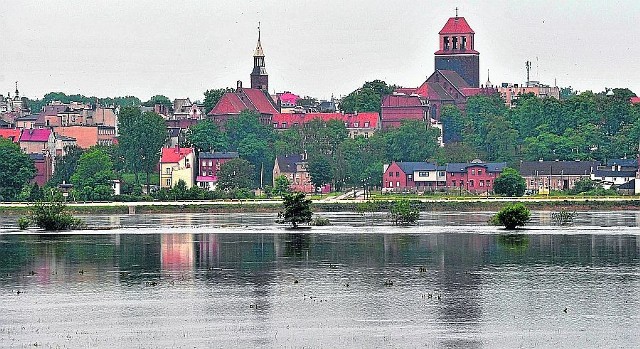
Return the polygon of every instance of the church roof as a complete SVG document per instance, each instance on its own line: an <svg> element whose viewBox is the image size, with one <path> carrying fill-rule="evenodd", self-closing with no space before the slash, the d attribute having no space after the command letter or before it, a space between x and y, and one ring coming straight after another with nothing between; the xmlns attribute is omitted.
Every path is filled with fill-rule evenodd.
<svg viewBox="0 0 640 349"><path fill-rule="evenodd" d="M278 113L270 100L267 96L264 91L257 89L241 88L235 92L228 92L223 95L214 108L210 111L209 115L215 115L238 114L243 111L246 110L256 111L262 114L269 114L274 115Z"/></svg>
<svg viewBox="0 0 640 349"><path fill-rule="evenodd" d="M456 71L450 70L438 70L443 76L461 92L462 92L462 89L471 87Z"/></svg>
<svg viewBox="0 0 640 349"><path fill-rule="evenodd" d="M262 46L261 45L260 36L258 39L256 48L254 53L254 57L263 57L265 56L263 50Z"/></svg>
<svg viewBox="0 0 640 349"><path fill-rule="evenodd" d="M439 33L440 35L447 34L476 34L471 28L464 17L450 17L442 29Z"/></svg>

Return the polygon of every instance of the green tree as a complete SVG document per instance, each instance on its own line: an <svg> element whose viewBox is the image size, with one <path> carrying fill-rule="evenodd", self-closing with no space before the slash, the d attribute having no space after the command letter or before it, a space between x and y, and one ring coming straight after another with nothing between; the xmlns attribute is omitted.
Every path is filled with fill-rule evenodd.
<svg viewBox="0 0 640 349"><path fill-rule="evenodd" d="M218 172L218 182L217 186L221 190L231 191L241 189L251 189L253 186L253 175L254 169L252 164L248 160L238 158L229 161L223 164Z"/></svg>
<svg viewBox="0 0 640 349"><path fill-rule="evenodd" d="M147 192L149 192L150 178L150 173L156 171L160 159L161 149L165 143L168 135L165 120L156 113L150 112L141 113L140 109L135 107L123 107L119 115L119 151L125 163L127 168L135 174L136 185L139 185L139 173L146 173L146 178Z"/></svg>
<svg viewBox="0 0 640 349"><path fill-rule="evenodd" d="M84 222L74 217L66 211L67 206L61 202L60 198L56 197L48 201L41 201L34 204L31 208L31 220L39 227L47 231L56 231L83 228Z"/></svg>
<svg viewBox="0 0 640 349"><path fill-rule="evenodd" d="M49 181L48 185L55 187L64 182L69 183L72 175L73 175L76 169L78 160L85 151L83 149L76 146L68 146L65 150L65 155L56 159L55 164L55 170L52 177Z"/></svg>
<svg viewBox="0 0 640 349"><path fill-rule="evenodd" d="M294 229L298 227L299 224L304 223L308 223L312 221L311 200L306 199L305 193L298 192L293 193L288 193L283 196L283 203L284 211L279 212L277 222L281 224L290 224Z"/></svg>
<svg viewBox="0 0 640 349"><path fill-rule="evenodd" d="M530 219L530 213L529 209L525 207L523 203L514 203L512 204L508 204L504 207L495 215L491 218L490 223L494 225L504 225L506 230L513 230L520 226L524 226Z"/></svg>
<svg viewBox="0 0 640 349"><path fill-rule="evenodd" d="M385 81L378 80L367 82L361 87L352 92L343 98L339 108L346 113L363 112L380 112L381 106L382 96L390 94L397 88L393 85L387 85Z"/></svg>
<svg viewBox="0 0 640 349"><path fill-rule="evenodd" d="M205 110L205 114L208 114L215 106L221 98L225 93L235 91L231 88L219 88L217 89L211 89L204 92L204 102L203 102Z"/></svg>
<svg viewBox="0 0 640 349"><path fill-rule="evenodd" d="M290 187L290 183L288 179L285 175L281 175L275 178L275 185L272 191L272 195L282 196L291 191Z"/></svg>
<svg viewBox="0 0 640 349"><path fill-rule="evenodd" d="M333 177L329 157L322 155L320 155L313 158L310 158L308 162L308 171L315 189L316 188L321 187L325 184L330 183Z"/></svg>
<svg viewBox="0 0 640 349"><path fill-rule="evenodd" d="M154 95L147 101L143 103L143 106L150 107L152 107L157 104L163 105L170 108L173 104L169 98L163 95Z"/></svg>
<svg viewBox="0 0 640 349"><path fill-rule="evenodd" d="M438 146L437 138L440 134L438 129L430 127L426 122L415 120L404 120L399 128L390 130L383 133L386 143L387 155L387 159L399 161L424 161L435 157Z"/></svg>
<svg viewBox="0 0 640 349"><path fill-rule="evenodd" d="M37 172L33 162L27 154L22 153L19 146L8 139L0 138L0 201L5 201L14 200L24 186L27 185Z"/></svg>
<svg viewBox="0 0 640 349"><path fill-rule="evenodd" d="M238 152L240 157L249 161L253 166L253 172L252 176L257 188L262 182L269 183L272 181L271 176L275 158L274 151L274 143L275 135L272 127L261 124L259 120L260 116L258 113L251 111L243 111L237 117L231 118L226 122L225 127L227 136L229 143L229 150Z"/></svg>
<svg viewBox="0 0 640 349"><path fill-rule="evenodd" d="M586 193L599 188L601 187L598 183L588 178L581 178L574 183L574 187L570 190L570 193L575 195L576 194Z"/></svg>
<svg viewBox="0 0 640 349"><path fill-rule="evenodd" d="M518 197L524 195L526 184L525 180L515 169L511 168L505 168L500 175L494 182L494 191L496 194L508 196L513 197Z"/></svg>
<svg viewBox="0 0 640 349"><path fill-rule="evenodd" d="M419 217L419 209L412 206L410 201L406 199L402 199L400 200L394 201L390 209L390 212L394 225L412 225L417 224Z"/></svg>
<svg viewBox="0 0 640 349"><path fill-rule="evenodd" d="M108 200L113 196L112 181L115 177L113 170L113 164L108 154L104 151L100 149L96 149L92 148L80 156L78 161L76 170L70 179L75 188L80 194L81 200Z"/></svg>
<svg viewBox="0 0 640 349"><path fill-rule="evenodd" d="M210 120L204 120L192 126L187 130L186 137L187 144L194 147L199 151L222 151L226 150L228 146L228 142L226 138L226 134L221 131L217 124Z"/></svg>

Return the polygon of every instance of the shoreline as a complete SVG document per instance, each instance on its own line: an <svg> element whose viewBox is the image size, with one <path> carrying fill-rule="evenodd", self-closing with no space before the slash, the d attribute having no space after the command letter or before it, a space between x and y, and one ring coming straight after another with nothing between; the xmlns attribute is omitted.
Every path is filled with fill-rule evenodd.
<svg viewBox="0 0 640 349"><path fill-rule="evenodd" d="M592 198L532 199L495 198L491 199L440 199L436 200L422 199L408 199L415 205L419 207L420 211L497 211L508 203L522 202L530 209L538 211L552 211L567 210L571 211L606 210L616 211L629 210L640 210L640 198ZM257 201L239 201L195 201L173 202L114 202L92 203L69 203L66 210L73 214L150 214L173 213L248 213L252 212L267 213L277 213L283 208L280 201L273 200ZM388 210L393 201L387 200L361 201L345 200L321 200L312 202L312 210L320 212L329 212L348 211L357 212L384 211ZM27 213L30 205L26 203L5 203L0 205L0 213L7 215L21 215Z"/></svg>

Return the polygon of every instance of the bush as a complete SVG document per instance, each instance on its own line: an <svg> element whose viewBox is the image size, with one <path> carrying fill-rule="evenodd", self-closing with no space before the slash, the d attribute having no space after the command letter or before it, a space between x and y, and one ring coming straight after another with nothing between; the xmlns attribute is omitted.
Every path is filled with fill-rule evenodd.
<svg viewBox="0 0 640 349"><path fill-rule="evenodd" d="M311 224L314 226L326 226L331 225L331 224L328 218L320 216L316 216L312 222Z"/></svg>
<svg viewBox="0 0 640 349"><path fill-rule="evenodd" d="M551 215L553 222L557 225L568 225L572 224L575 217L577 215L575 211L571 212L564 210L562 210L558 212L553 212Z"/></svg>
<svg viewBox="0 0 640 349"><path fill-rule="evenodd" d="M24 216L20 216L22 217L19 217L17 222L20 230L24 230L27 229L30 224L31 223L29 218Z"/></svg>
<svg viewBox="0 0 640 349"><path fill-rule="evenodd" d="M84 227L84 222L81 220L74 217L70 214L66 212L66 205L60 201L52 200L53 201L45 202L41 201L34 204L31 210L31 220L39 227L48 231L55 231L75 229Z"/></svg>
<svg viewBox="0 0 640 349"><path fill-rule="evenodd" d="M312 218L312 212L310 206L312 201L306 198L305 193L297 192L295 193L287 193L283 195L283 201L284 211L279 213L277 223L284 224L290 223L293 228L298 228L298 224L311 222Z"/></svg>
<svg viewBox="0 0 640 349"><path fill-rule="evenodd" d="M524 226L530 219L530 213L529 209L525 207L522 203L516 203L514 204L509 204L504 207L496 214L491 218L490 223L494 225L504 225L507 230L513 230L520 226Z"/></svg>
<svg viewBox="0 0 640 349"><path fill-rule="evenodd" d="M403 199L394 202L390 209L391 216L393 221L394 225L412 225L416 224L419 217L419 209L411 206L410 200Z"/></svg>

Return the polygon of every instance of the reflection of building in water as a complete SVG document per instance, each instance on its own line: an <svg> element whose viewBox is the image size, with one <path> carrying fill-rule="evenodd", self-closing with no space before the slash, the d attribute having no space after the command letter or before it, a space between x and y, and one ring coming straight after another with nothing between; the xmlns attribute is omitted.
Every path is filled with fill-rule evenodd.
<svg viewBox="0 0 640 349"><path fill-rule="evenodd" d="M194 267L194 243L193 234L179 234L162 234L161 241L161 266L163 272L170 271L192 271Z"/></svg>
<svg viewBox="0 0 640 349"><path fill-rule="evenodd" d="M220 252L219 250L218 235L216 234L197 234L198 245L197 254L198 266L199 268L216 266L219 265L220 260L219 256Z"/></svg>

